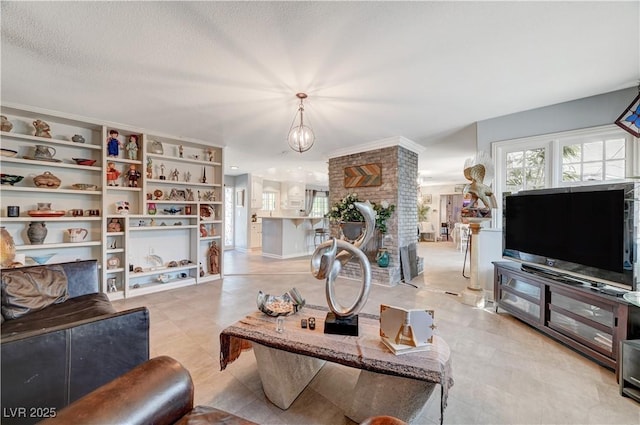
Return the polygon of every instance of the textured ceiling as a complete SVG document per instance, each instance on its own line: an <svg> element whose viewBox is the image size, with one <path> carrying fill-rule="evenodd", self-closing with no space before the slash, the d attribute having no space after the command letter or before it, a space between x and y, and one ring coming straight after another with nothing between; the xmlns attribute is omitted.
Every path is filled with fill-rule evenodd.
<svg viewBox="0 0 640 425"><path fill-rule="evenodd" d="M460 182L463 160L476 152L473 140L442 140L479 120L634 86L640 77L639 2L132 2L1 2L1 92L3 101L41 107L206 140L227 146L227 164L241 167L227 174L252 172L276 179L326 181L326 161L333 150L400 135L426 147L420 158L420 170L429 170L434 182ZM296 92L307 92L306 112L318 139L312 150L301 155L289 150L285 139L297 106Z"/></svg>

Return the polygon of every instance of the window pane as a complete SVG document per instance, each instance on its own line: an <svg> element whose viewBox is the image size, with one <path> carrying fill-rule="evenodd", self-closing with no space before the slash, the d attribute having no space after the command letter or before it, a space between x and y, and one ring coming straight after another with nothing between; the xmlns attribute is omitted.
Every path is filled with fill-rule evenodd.
<svg viewBox="0 0 640 425"><path fill-rule="evenodd" d="M607 161L605 165L606 165L606 173L605 180L624 179L625 177L625 160L618 160L616 161Z"/></svg>
<svg viewBox="0 0 640 425"><path fill-rule="evenodd" d="M580 164L576 164L574 165L563 165L562 170L562 181L566 182L577 181L581 180L580 169Z"/></svg>
<svg viewBox="0 0 640 425"><path fill-rule="evenodd" d="M269 211L275 211L275 207L276 199L275 192L263 192L262 195L262 210Z"/></svg>
<svg viewBox="0 0 640 425"><path fill-rule="evenodd" d="M602 140L597 142L583 143L583 161L587 162L588 161L601 161L603 158L603 144Z"/></svg>
<svg viewBox="0 0 640 425"><path fill-rule="evenodd" d="M563 147L562 157L562 161L564 164L571 163L576 163L581 161L582 146L579 144L574 144L572 145L567 145Z"/></svg>
<svg viewBox="0 0 640 425"><path fill-rule="evenodd" d="M523 183L522 169L515 169L507 170L506 181L507 186L509 191L513 192L522 189L524 182Z"/></svg>
<svg viewBox="0 0 640 425"><path fill-rule="evenodd" d="M521 168L523 165L523 152L519 151L521 152L513 152L507 153L506 158L506 167L509 168Z"/></svg>
<svg viewBox="0 0 640 425"><path fill-rule="evenodd" d="M605 141L605 159L625 159L625 139L613 139Z"/></svg>
<svg viewBox="0 0 640 425"><path fill-rule="evenodd" d="M545 151L543 147L539 149L529 150L525 151L525 156L524 167L527 168L534 167L538 168L544 164L545 156Z"/></svg>
<svg viewBox="0 0 640 425"><path fill-rule="evenodd" d="M603 162L597 162L595 163L583 163L583 181L599 181L603 179Z"/></svg>
<svg viewBox="0 0 640 425"><path fill-rule="evenodd" d="M531 168L527 170L525 186L525 189L536 189L545 187L545 180L544 163L543 165L535 168Z"/></svg>

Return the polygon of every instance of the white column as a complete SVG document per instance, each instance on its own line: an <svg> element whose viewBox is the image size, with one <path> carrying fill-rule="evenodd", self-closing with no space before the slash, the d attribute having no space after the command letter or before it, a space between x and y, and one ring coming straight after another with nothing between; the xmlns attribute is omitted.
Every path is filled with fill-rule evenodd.
<svg viewBox="0 0 640 425"><path fill-rule="evenodd" d="M479 308L484 308L485 304L485 300L484 289L481 287L478 274L478 251L479 249L478 236L481 230L481 224L477 221L470 220L471 222L469 226L471 232L470 281L469 285L462 293L462 303Z"/></svg>

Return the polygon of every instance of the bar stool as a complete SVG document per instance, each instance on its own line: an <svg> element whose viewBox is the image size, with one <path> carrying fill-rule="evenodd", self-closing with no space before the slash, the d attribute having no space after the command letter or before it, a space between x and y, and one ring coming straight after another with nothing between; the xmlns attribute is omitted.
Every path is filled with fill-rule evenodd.
<svg viewBox="0 0 640 425"><path fill-rule="evenodd" d="M318 247L317 246L325 241L328 236L328 229L324 228L316 228L314 231L314 246Z"/></svg>

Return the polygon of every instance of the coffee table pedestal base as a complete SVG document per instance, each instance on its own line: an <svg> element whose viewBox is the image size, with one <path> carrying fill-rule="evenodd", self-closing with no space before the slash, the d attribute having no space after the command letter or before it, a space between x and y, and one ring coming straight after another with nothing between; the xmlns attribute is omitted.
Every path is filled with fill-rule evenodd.
<svg viewBox="0 0 640 425"><path fill-rule="evenodd" d="M419 415L437 384L412 379L370 372L362 369L354 390L353 402L346 415L356 423L360 423L368 417L386 415L396 417L406 422L410 423Z"/></svg>
<svg viewBox="0 0 640 425"><path fill-rule="evenodd" d="M325 361L315 358L296 354L268 347L254 342L253 351L256 358L257 366L265 395L276 406L284 410L288 409L293 402L315 376L325 363Z"/></svg>

